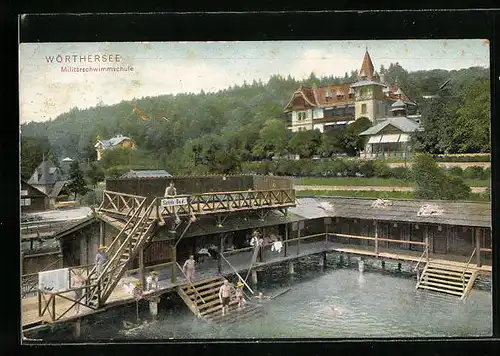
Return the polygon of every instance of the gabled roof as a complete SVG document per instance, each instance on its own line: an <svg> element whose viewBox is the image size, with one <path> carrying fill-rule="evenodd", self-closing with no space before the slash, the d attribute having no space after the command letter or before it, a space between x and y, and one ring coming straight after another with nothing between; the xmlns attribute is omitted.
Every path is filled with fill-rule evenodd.
<svg viewBox="0 0 500 356"><path fill-rule="evenodd" d="M292 98L285 107L285 111L290 110L289 108L297 97L301 97L312 107L319 107L317 108L329 107L354 103L353 97L349 98L349 94L351 83L344 83L344 84L325 86L326 87L314 88L300 87L292 96Z"/></svg>
<svg viewBox="0 0 500 356"><path fill-rule="evenodd" d="M69 183L69 181L57 181L49 194L49 197L54 198L56 198L60 193L65 186L65 185Z"/></svg>
<svg viewBox="0 0 500 356"><path fill-rule="evenodd" d="M24 180L21 179L21 185L23 185L23 184L28 186L32 189L34 190L41 195L47 196L47 194L35 187L30 184Z"/></svg>
<svg viewBox="0 0 500 356"><path fill-rule="evenodd" d="M123 141L126 140L130 140L134 141L130 138L122 135L118 135L108 140L99 140L95 145L96 148L101 145L103 149L104 148L115 147Z"/></svg>
<svg viewBox="0 0 500 356"><path fill-rule="evenodd" d="M53 184L59 179L58 175L59 169L53 165L51 161L43 161L37 168L30 179L28 181L29 185L38 184L46 185ZM45 173L48 172L48 175Z"/></svg>
<svg viewBox="0 0 500 356"><path fill-rule="evenodd" d="M148 177L146 178L153 177L172 177L172 175L165 170L130 170L130 171L123 174L120 178L143 178Z"/></svg>
<svg viewBox="0 0 500 356"><path fill-rule="evenodd" d="M405 133L415 132L413 131L419 130L420 126L415 121L403 116L398 117L392 117L388 118L381 122L360 133L360 135L373 135L379 133L383 129L389 125L391 125L397 128Z"/></svg>

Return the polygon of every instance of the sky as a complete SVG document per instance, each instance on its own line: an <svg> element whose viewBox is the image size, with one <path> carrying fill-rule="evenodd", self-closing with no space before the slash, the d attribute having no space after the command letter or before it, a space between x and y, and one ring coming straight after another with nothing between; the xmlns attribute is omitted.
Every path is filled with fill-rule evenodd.
<svg viewBox="0 0 500 356"><path fill-rule="evenodd" d="M376 69L397 62L408 71L438 69L452 70L476 66L489 67L489 43L485 39L470 40L407 40L333 41L279 41L257 42L154 42L88 43L20 43L20 123L51 120L75 107L82 109L95 106L99 103L111 105L141 97L183 93L214 92L228 87L258 80L267 81L271 75L291 76L298 80L306 78L313 72L318 76L341 76L352 70L359 70L367 47ZM119 69L122 71L109 71L105 68Z"/></svg>

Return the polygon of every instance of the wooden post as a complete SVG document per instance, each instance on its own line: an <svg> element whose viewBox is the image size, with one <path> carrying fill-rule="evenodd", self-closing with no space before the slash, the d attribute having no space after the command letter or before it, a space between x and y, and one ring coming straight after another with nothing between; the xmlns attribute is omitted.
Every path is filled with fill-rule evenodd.
<svg viewBox="0 0 500 356"><path fill-rule="evenodd" d="M224 250L224 238L223 234L219 234L220 240L219 252L218 259L218 273L221 274L222 274L223 269L221 253L222 254Z"/></svg>
<svg viewBox="0 0 500 356"><path fill-rule="evenodd" d="M100 245L105 245L105 225L104 221L101 220L100 223Z"/></svg>
<svg viewBox="0 0 500 356"><path fill-rule="evenodd" d="M428 225L426 225L425 232L425 236L426 252L426 261L428 264L429 258L429 251L430 249L429 242Z"/></svg>
<svg viewBox="0 0 500 356"><path fill-rule="evenodd" d="M171 268L172 268L171 273L171 281L174 285L176 282L176 275L177 271L176 267L176 246L172 244L171 246L172 252L171 250L172 256L172 263L173 261Z"/></svg>
<svg viewBox="0 0 500 356"><path fill-rule="evenodd" d="M42 304L41 306L42 300L41 293L42 293L39 289L37 293L38 295L38 316L41 317L42 315Z"/></svg>
<svg viewBox="0 0 500 356"><path fill-rule="evenodd" d="M284 252L284 256L287 257L287 250L288 242L287 244L289 232L289 225L287 222L285 225L285 237Z"/></svg>
<svg viewBox="0 0 500 356"><path fill-rule="evenodd" d="M55 294L51 294L52 302L52 321L55 321L56 317L55 311L56 313L55 302Z"/></svg>
<svg viewBox="0 0 500 356"><path fill-rule="evenodd" d="M375 227L375 238L374 242L375 248L375 254L378 255L378 225L377 220L374 221Z"/></svg>
<svg viewBox="0 0 500 356"><path fill-rule="evenodd" d="M476 253L476 259L477 267L481 267L481 250L480 252L481 247L481 243L480 238L482 237L481 230L480 228L477 228L473 231L475 231Z"/></svg>
<svg viewBox="0 0 500 356"><path fill-rule="evenodd" d="M139 251L139 279L143 287L145 286L145 279L144 260L144 247L141 247Z"/></svg>
<svg viewBox="0 0 500 356"><path fill-rule="evenodd" d="M297 251L297 255L301 254L300 253L300 246L301 230L304 226L304 222L303 221L299 221L298 224L297 233L298 231L298 236Z"/></svg>

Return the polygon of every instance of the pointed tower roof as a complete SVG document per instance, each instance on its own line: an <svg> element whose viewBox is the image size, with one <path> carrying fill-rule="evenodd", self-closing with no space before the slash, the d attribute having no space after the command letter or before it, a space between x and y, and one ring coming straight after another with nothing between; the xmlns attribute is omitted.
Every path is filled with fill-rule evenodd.
<svg viewBox="0 0 500 356"><path fill-rule="evenodd" d="M361 68L359 72L359 78L366 76L367 81L368 80L372 80L374 72L374 67L370 56L368 52L368 50L366 50L362 64Z"/></svg>

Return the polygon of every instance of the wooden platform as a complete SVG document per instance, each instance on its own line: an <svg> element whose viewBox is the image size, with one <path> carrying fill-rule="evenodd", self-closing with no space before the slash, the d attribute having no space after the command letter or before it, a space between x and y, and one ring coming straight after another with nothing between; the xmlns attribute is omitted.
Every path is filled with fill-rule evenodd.
<svg viewBox="0 0 500 356"><path fill-rule="evenodd" d="M299 254L294 246L289 246L288 251L288 256L284 257L284 252L279 253L273 252L268 247L264 252L265 262L256 262L256 267L263 267L321 253L340 253L358 256L415 263L420 259L421 252L417 251L397 250L380 247L378 255L366 248L370 246L357 246L323 241L309 242L301 241ZM80 314L76 314L74 310L70 310L60 321L69 321L85 315L107 310L115 306L133 302L132 296L121 287L120 281L101 311L95 311L80 305ZM48 314L42 318L38 317L38 300L36 296L22 299L22 327L44 321L49 322ZM177 283L172 283L170 279L171 267L154 269L159 272L159 289L153 294L161 294L172 290L178 286L185 284L186 280L181 276L177 276ZM200 280L216 276L218 272L216 260L207 260L204 264L197 264L195 280ZM251 252L244 252L225 256L239 273L248 270ZM461 266L465 265L466 256L447 256L432 254L430 258L434 263ZM470 264L468 268L474 268L478 274L491 274L492 266L484 265L478 268L475 264ZM56 304L57 308L69 307L70 302L59 298ZM229 266L224 265L223 275L230 275L234 273ZM464 262L456 261L463 258Z"/></svg>
<svg viewBox="0 0 500 356"><path fill-rule="evenodd" d="M382 252L383 250L377 254L373 251L370 251L362 248L348 247L343 247L346 245L339 247L335 246L328 249L329 251L350 254L360 256L367 256L382 259L386 259L410 262L414 262L416 263L420 260L421 252L417 251L386 252ZM429 260L436 264L451 265L465 268L467 264L467 261L462 262L450 259L451 258L443 258L447 255L442 255L430 254ZM475 270L480 273L492 273L492 266L487 265L483 265L479 267L474 263L469 264L469 268ZM456 258L458 256L452 256Z"/></svg>

